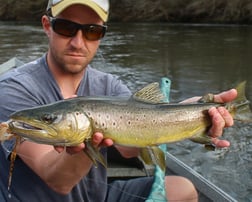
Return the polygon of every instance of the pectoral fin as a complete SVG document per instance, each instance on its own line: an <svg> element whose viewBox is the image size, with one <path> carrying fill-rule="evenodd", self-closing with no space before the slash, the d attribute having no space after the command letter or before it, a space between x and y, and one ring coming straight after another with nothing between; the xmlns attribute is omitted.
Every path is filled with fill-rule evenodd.
<svg viewBox="0 0 252 202"><path fill-rule="evenodd" d="M145 164L150 165L156 165L160 167L164 172L165 168L165 155L163 151L160 148L156 147L148 147L146 148L142 148L140 151L140 158Z"/></svg>
<svg viewBox="0 0 252 202"><path fill-rule="evenodd" d="M98 162L99 162L106 168L107 168L107 164L103 156L99 151L98 149L93 146L90 140L86 140L85 143L86 148L83 150L86 154L93 162L96 167L98 166Z"/></svg>
<svg viewBox="0 0 252 202"><path fill-rule="evenodd" d="M190 138L190 140L196 143L203 144L204 144L206 149L210 151L214 151L216 149L215 145L212 144L212 142L211 137L206 134L204 133L206 132L201 132L203 133L200 133Z"/></svg>

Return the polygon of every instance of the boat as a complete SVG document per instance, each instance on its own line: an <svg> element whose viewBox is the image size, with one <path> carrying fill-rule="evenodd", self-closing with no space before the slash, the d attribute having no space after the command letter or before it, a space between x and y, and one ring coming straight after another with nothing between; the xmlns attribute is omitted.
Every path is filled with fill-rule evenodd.
<svg viewBox="0 0 252 202"><path fill-rule="evenodd" d="M185 177L192 181L198 192L199 198L199 202L237 202L237 200L220 188L201 175L170 153L166 151L166 175L176 175ZM129 160L123 159L119 159L121 158L113 149L109 152L114 156L117 156L113 160L109 160L108 165L108 180L111 181L117 179L125 179L149 176L154 174L154 166L143 166L140 161L135 158ZM15 68L23 64L23 62L15 57L0 65L0 75L7 71L11 69Z"/></svg>
<svg viewBox="0 0 252 202"><path fill-rule="evenodd" d="M15 57L14 57L10 59L9 60L2 64L0 64L0 75L6 72L11 69L15 68L22 65L23 64L24 64L22 61Z"/></svg>
<svg viewBox="0 0 252 202"><path fill-rule="evenodd" d="M199 202L239 202L227 193L204 177L187 165L170 153L166 151L166 175L173 175L182 176L188 179L193 183L197 190L199 198ZM154 166L145 166L140 167L137 163L135 167L134 166L136 159L132 160L134 162L127 162L127 160L124 160L127 163L123 163L121 159L119 164L114 160L108 164L108 178L113 180L118 179L127 179L131 178L142 177L154 174Z"/></svg>

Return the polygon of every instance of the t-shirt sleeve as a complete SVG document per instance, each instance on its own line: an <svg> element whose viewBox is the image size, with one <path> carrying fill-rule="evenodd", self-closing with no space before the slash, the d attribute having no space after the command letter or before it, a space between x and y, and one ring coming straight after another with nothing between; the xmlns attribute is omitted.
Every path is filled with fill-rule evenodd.
<svg viewBox="0 0 252 202"><path fill-rule="evenodd" d="M18 80L12 79L7 79L5 80L0 82L1 95L0 102L0 122L4 122L7 121L12 113L19 110L37 105L36 103L36 99L32 97L30 93L24 88L23 84L18 82ZM6 159L9 155L13 149L13 148L15 144L15 138L11 139L13 140L6 141L1 143L3 148L4 148Z"/></svg>
<svg viewBox="0 0 252 202"><path fill-rule="evenodd" d="M14 112L25 108L29 108L38 105L38 101L37 100L27 89L23 83L19 83L19 81L14 79L6 79L8 80L0 81L1 97L0 102L0 112L1 110L0 117L0 122L5 121L9 119L10 114Z"/></svg>

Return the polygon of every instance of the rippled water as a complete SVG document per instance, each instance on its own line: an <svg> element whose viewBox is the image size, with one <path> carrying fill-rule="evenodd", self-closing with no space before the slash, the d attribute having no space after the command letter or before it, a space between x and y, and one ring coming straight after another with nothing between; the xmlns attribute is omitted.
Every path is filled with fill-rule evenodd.
<svg viewBox="0 0 252 202"><path fill-rule="evenodd" d="M172 98L173 102L197 95L202 95L208 92L217 92L231 88L240 81L247 80L247 96L252 101L252 26L246 26L175 25L157 23L151 24L121 24L111 23L109 27L109 31L103 41L93 64L99 69L119 75L122 79L133 91L150 82L157 81L163 76L167 76L172 79ZM225 130L225 138L232 142L231 148L208 152L200 145L188 141L184 141L168 145L170 152L227 192L239 201L252 201L252 124L237 123L234 127ZM16 23L10 24L0 22L0 64L14 56L26 62L36 59L47 50L47 38L38 24Z"/></svg>

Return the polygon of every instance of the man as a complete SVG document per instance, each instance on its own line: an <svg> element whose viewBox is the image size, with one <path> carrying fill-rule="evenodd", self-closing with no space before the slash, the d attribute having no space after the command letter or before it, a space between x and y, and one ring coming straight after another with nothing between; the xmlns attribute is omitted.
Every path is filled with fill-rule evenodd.
<svg viewBox="0 0 252 202"><path fill-rule="evenodd" d="M103 95L116 96L129 96L131 91L114 76L92 69L89 64L95 55L100 43L100 39L104 36L106 29L105 23L108 17L109 4L107 0L48 0L47 15L42 16L42 22L43 28L49 40L49 49L45 55L33 62L25 65L6 74L0 78L1 97L0 102L0 122L7 121L11 112L30 107L45 104L75 96ZM10 191L7 190L10 153L14 146L14 141L6 141L0 148L0 201L16 201L71 202L92 201L96 202L107 201L144 201L148 196L153 180L152 178L143 178L107 185L106 170L101 164L96 169L89 158L82 151L85 147L84 143L78 146L64 148L24 141L19 144L16 149L18 156L16 160ZM197 201L197 193L191 182L182 177L168 176L166 180L167 199L173 201ZM213 125L209 132L213 138L213 143L220 147L230 146L228 141L216 139L222 134L223 128L234 124L231 115L223 108L210 108L209 113L212 118ZM109 139L103 139L102 133L95 133L93 137L93 143L106 157L106 147L113 145L113 141ZM236 90L231 90L215 96L215 102L225 102L233 100L236 96ZM124 157L133 157L138 155L138 149L115 146Z"/></svg>

